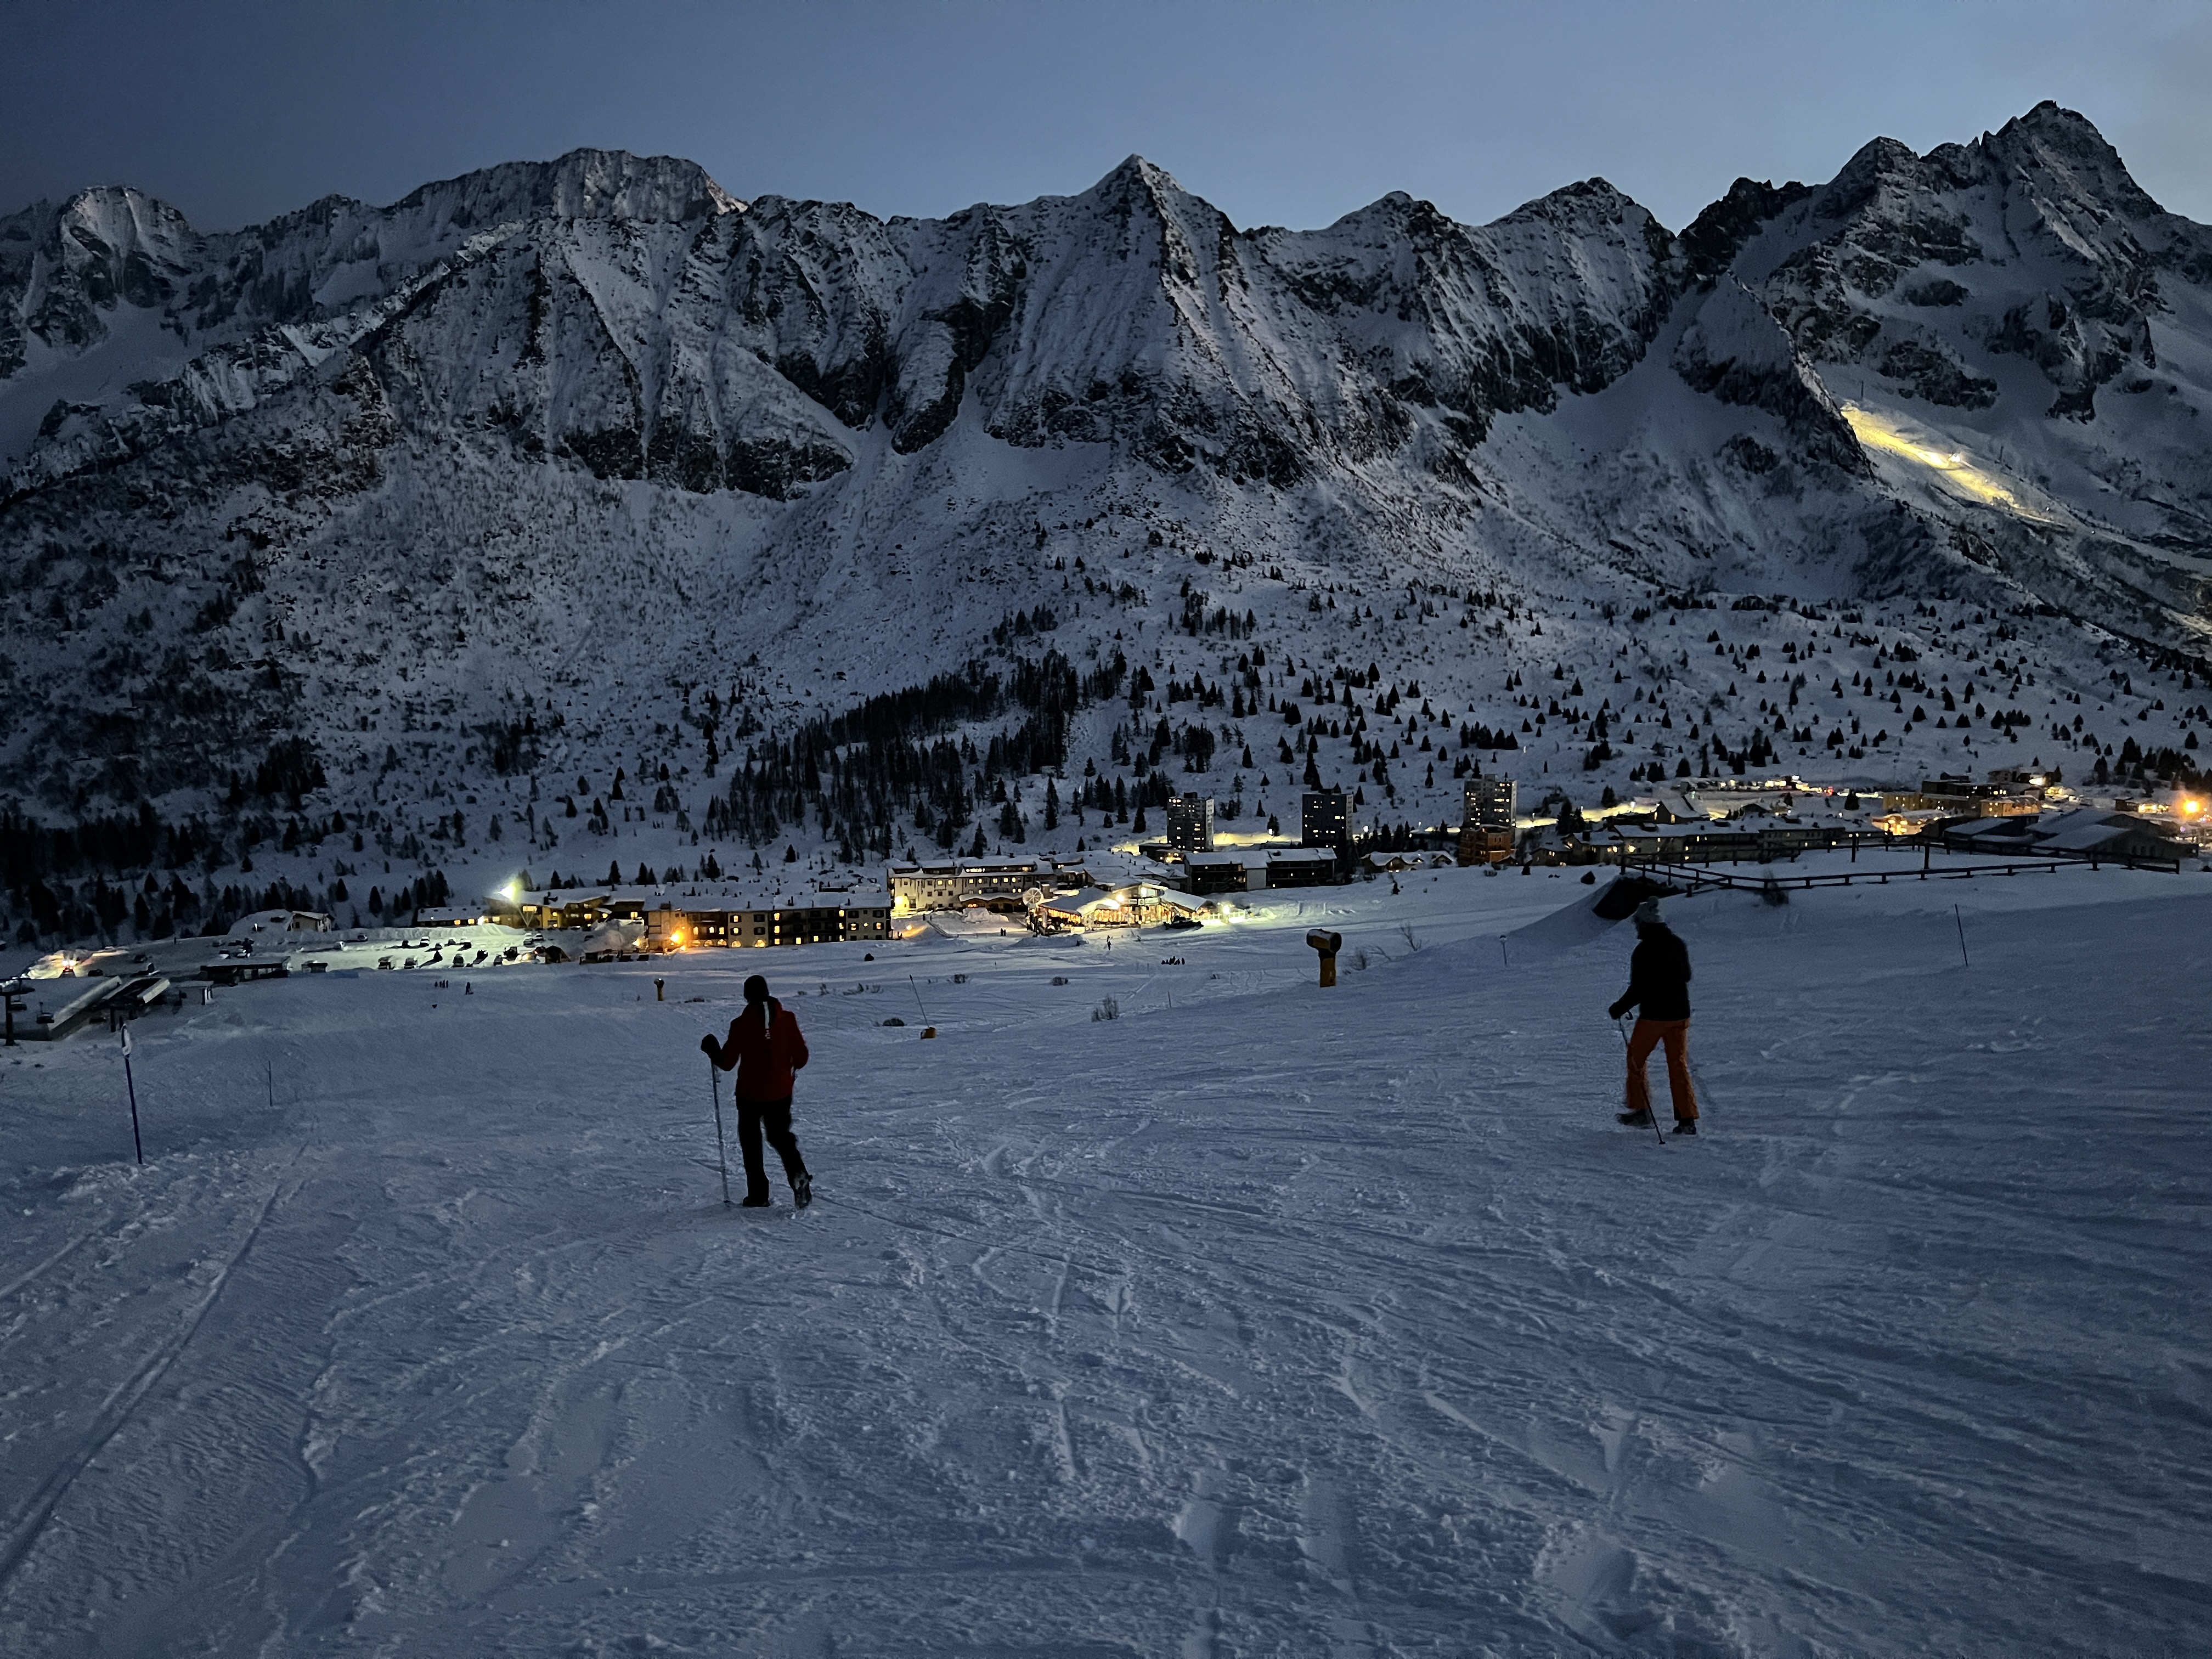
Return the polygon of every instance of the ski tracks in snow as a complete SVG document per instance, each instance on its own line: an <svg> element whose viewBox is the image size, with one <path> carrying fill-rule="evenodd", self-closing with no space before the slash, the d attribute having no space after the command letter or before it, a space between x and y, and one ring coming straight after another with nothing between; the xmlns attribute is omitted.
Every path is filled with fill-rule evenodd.
<svg viewBox="0 0 2212 1659"><path fill-rule="evenodd" d="M1620 1048L1589 1011L1619 989L1604 945L1496 976L1490 927L1319 992L1301 983L1238 998L1198 972L1247 973L1265 933L1189 942L1193 979L1094 1023L1011 950L975 963L975 1024L895 1039L834 997L798 1001L817 1058L801 1081L797 1127L819 1182L810 1212L722 1209L684 1021L609 972L497 981L466 1011L477 1038L336 1025L307 1032L336 1080L283 1122L314 1132L289 1176L246 1143L72 1178L76 1200L27 1192L40 1242L0 1266L5 1459L12 1492L0 1634L27 1654L155 1653L180 1630L229 1651L426 1655L544 1651L1462 1654L2153 1650L2192 1625L2206 1579L2182 1540L2205 1530L2203 1348L2180 1310L2201 1294L2203 1130L2179 1083L2207 1058L2191 1027L2132 1017L2129 1064L2114 1066L2089 969L2162 914L2120 906L1983 918L1989 973L1960 974L1934 927L1814 894L1786 933L1756 906L1689 908L1711 1135L1665 1147L1614 1128ZM288 985L256 1006L303 1022L334 1005ZM472 1063L487 1040L517 1068L512 1084Z"/></svg>

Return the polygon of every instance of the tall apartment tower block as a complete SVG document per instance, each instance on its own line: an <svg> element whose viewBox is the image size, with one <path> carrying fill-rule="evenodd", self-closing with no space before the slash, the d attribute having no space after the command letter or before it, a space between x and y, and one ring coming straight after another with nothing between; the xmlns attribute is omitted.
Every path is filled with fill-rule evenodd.
<svg viewBox="0 0 2212 1659"><path fill-rule="evenodd" d="M1514 851L1516 787L1510 780L1476 777L1464 783L1462 821L1457 859L1462 866L1509 862Z"/></svg>
<svg viewBox="0 0 2212 1659"><path fill-rule="evenodd" d="M1343 852L1348 849L1350 842L1349 797L1339 787L1305 792L1302 799L1300 844L1304 847L1327 847Z"/></svg>
<svg viewBox="0 0 2212 1659"><path fill-rule="evenodd" d="M1212 797L1192 793L1170 795L1166 810L1166 838L1171 851L1179 855L1213 850L1214 802Z"/></svg>

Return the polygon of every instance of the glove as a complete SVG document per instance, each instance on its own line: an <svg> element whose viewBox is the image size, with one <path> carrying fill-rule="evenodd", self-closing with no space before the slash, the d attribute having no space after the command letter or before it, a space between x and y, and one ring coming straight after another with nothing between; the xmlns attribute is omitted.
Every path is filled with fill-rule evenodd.
<svg viewBox="0 0 2212 1659"><path fill-rule="evenodd" d="M717 1055L719 1046L712 1035L703 1036L700 1044L701 1051L712 1058Z"/></svg>
<svg viewBox="0 0 2212 1659"><path fill-rule="evenodd" d="M1608 1016L1611 1019L1617 1021L1628 1011L1626 1005L1617 1002L1607 1009Z"/></svg>

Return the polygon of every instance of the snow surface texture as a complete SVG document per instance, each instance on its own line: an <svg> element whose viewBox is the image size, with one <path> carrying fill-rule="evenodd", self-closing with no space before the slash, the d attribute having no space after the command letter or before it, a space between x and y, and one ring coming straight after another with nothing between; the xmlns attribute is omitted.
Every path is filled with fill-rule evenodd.
<svg viewBox="0 0 2212 1659"><path fill-rule="evenodd" d="M1637 614L1686 592L1717 599L1725 641L1742 647L1770 620L1725 609L1751 593L1858 612L1881 645L1984 613L2052 700L2096 689L2129 640L2199 650L2212 520L2212 232L2158 209L2086 120L2047 104L1983 139L1925 155L1876 140L1826 186L1740 185L1678 235L1599 179L1569 186L1483 228L1395 194L1322 230L1243 229L1136 157L1080 195L887 222L840 204L730 197L690 163L592 151L432 185L387 209L331 198L268 225L205 237L143 193L107 188L0 220L0 761L24 810L52 820L151 798L165 820L207 811L288 732L310 741L330 779L313 805L369 814L380 845L445 841L407 865L457 862L447 816L506 818L507 859L599 871L531 790L670 765L669 852L690 839L754 738L984 656L1042 653L1224 683L1259 648L1251 720L1164 705L1132 711L1137 747L1159 714L1220 727L1206 788L1285 814L1304 763L1270 768L1279 704L1310 678L1370 665L1459 720L1516 732L1529 713L1508 678L1613 667L1676 714L1662 737L1594 743L1581 717L1492 763L1536 795L1566 775L1585 796L1699 756L1692 720L1738 750L1766 716L1749 677ZM1793 712L1774 764L1838 782L1907 779L1987 757L1929 723L1830 745ZM1322 778L1365 788L1366 822L1457 821L1457 779L1431 752L1376 757L1334 732L1314 758ZM1114 716L1085 716L1069 757L1114 771ZM530 720L541 740L495 767L489 729ZM707 690L742 708L719 714L724 767L706 764ZM925 835L904 822L865 826L882 854ZM2143 740L2179 750L2191 728L2175 708ZM1043 608L1046 630L994 643L993 629ZM335 872L262 859L320 890ZM790 833L810 848L841 842L812 822Z"/></svg>
<svg viewBox="0 0 2212 1659"><path fill-rule="evenodd" d="M2208 1048L2203 1024L2143 986L2212 971L2203 878L2089 872L1800 892L1780 910L1731 893L1670 906L1692 952L1705 1136L1668 1146L1614 1126L1620 1043L1601 1012L1625 981L1626 928L1577 945L1545 918L1586 896L1572 879L1453 872L1270 900L1252 921L1155 939L830 947L768 963L813 1046L796 1121L819 1184L811 1212L723 1210L698 1036L729 1018L743 961L514 970L439 988L421 973L292 979L139 1024L134 1065L151 1161L132 1168L119 1053L104 1036L7 1056L0 1084L14 1152L0 1188L0 1649L15 1655L634 1653L920 1655L2182 1653L2200 1649L2208 1581ZM1319 921L1347 936L1342 983L1319 992L1302 932ZM941 1036L919 1042L910 970Z"/></svg>

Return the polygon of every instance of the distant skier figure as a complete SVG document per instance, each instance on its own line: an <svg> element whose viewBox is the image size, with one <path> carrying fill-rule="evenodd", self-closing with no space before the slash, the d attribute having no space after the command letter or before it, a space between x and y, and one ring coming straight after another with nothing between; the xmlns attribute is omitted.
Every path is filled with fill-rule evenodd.
<svg viewBox="0 0 2212 1659"><path fill-rule="evenodd" d="M810 1055L794 1015L770 995L765 977L755 974L744 983L744 1009L732 1021L726 1039L719 1043L712 1035L702 1037L700 1047L718 1070L738 1070L732 1090L738 1112L738 1131L747 1187L744 1206L766 1206L771 1202L763 1149L763 1139L777 1151L791 1188L795 1206L803 1209L811 1203L811 1180L791 1126L795 1072L806 1066Z"/></svg>
<svg viewBox="0 0 2212 1659"><path fill-rule="evenodd" d="M1632 1008L1640 1011L1628 1045L1626 1107L1618 1120L1627 1126L1645 1127L1652 1122L1651 1103L1645 1075L1647 1061L1654 1048L1664 1043L1676 1135L1696 1135L1698 1112L1687 1061L1687 1038L1691 1012L1687 995L1692 970L1685 943L1664 924L1656 900L1647 900L1632 914L1638 940L1632 956L1630 988L1607 1011L1616 1021Z"/></svg>

